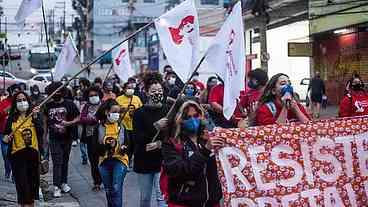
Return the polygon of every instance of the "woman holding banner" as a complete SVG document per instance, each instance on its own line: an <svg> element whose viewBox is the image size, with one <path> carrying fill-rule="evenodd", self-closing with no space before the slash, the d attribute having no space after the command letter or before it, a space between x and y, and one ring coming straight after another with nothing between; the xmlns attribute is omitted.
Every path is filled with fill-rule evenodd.
<svg viewBox="0 0 368 207"><path fill-rule="evenodd" d="M298 102L294 95L294 91L290 83L289 77L284 74L280 73L273 76L265 87L264 92L260 99L259 104L260 106L257 110L256 121L256 125L261 125L282 124L294 121L302 122L304 123L310 121L311 119L304 107Z"/></svg>
<svg viewBox="0 0 368 207"><path fill-rule="evenodd" d="M364 89L364 84L359 75L356 74L349 82L350 84L350 89L343 99L342 100L339 107L339 117L348 117L357 116L368 115L368 95Z"/></svg>
<svg viewBox="0 0 368 207"><path fill-rule="evenodd" d="M214 138L208 141L205 131L204 111L195 101L186 101L180 108L175 120L176 130L174 137L169 139L163 143L163 167L162 176L167 176L167 181L161 180L161 188L168 202L169 207L185 207L198 206L215 207L219 206L222 195L221 187L218 178L216 163L215 158L210 151L215 147L220 147L224 145L224 140L220 138Z"/></svg>
<svg viewBox="0 0 368 207"><path fill-rule="evenodd" d="M38 114L39 108L32 109L35 113L33 117L26 120L24 124L20 126L26 118L31 112L31 101L28 95L24 92L19 92L14 95L9 115L4 134L5 134L4 141L9 144L10 150L10 161L13 172L14 181L17 193L18 204L23 207L29 207L34 206L34 200L39 200L40 170L39 172L40 154L42 143L42 139L44 131L42 126L42 122L39 118Z"/></svg>

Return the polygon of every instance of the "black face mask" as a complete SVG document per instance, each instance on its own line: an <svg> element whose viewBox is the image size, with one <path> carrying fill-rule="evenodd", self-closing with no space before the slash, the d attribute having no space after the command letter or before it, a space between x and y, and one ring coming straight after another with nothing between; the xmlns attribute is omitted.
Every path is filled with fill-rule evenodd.
<svg viewBox="0 0 368 207"><path fill-rule="evenodd" d="M363 84L355 84L351 86L352 90L356 91L363 90L364 87Z"/></svg>

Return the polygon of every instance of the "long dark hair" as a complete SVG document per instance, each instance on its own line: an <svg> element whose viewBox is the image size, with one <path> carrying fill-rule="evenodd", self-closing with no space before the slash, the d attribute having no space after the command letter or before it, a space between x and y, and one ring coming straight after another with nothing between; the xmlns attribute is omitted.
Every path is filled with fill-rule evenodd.
<svg viewBox="0 0 368 207"><path fill-rule="evenodd" d="M262 105L268 102L273 101L274 101L276 97L275 96L272 92L275 88L278 80L281 76L285 76L289 78L289 76L283 73L279 73L275 75L270 79L265 87L263 94L260 99L260 104L258 105Z"/></svg>
<svg viewBox="0 0 368 207"><path fill-rule="evenodd" d="M105 123L107 120L106 111L110 111L113 106L115 105L119 105L116 101L112 99L109 99L103 103L102 104L98 109L95 116L96 116L97 120L98 120L102 123Z"/></svg>
<svg viewBox="0 0 368 207"><path fill-rule="evenodd" d="M32 109L32 103L30 98L26 92L20 91L21 92L17 92L12 98L12 102L11 107L9 112L9 116L8 119L12 122L16 122L20 115L20 113L17 109L17 96L21 94L22 94L26 97L27 103L28 101L29 106L28 110L26 112L26 116L27 116L31 113Z"/></svg>

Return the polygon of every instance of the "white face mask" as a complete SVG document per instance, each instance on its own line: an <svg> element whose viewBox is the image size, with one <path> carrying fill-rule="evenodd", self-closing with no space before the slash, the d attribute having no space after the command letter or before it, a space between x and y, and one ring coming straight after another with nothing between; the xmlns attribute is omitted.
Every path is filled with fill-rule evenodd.
<svg viewBox="0 0 368 207"><path fill-rule="evenodd" d="M134 93L134 89L127 89L126 92L127 97L128 96L132 96Z"/></svg>
<svg viewBox="0 0 368 207"><path fill-rule="evenodd" d="M168 82L170 85L174 85L176 82L176 78L170 78L168 81Z"/></svg>
<svg viewBox="0 0 368 207"><path fill-rule="evenodd" d="M193 76L193 78L191 78L195 81L198 81L199 79L199 77L197 76Z"/></svg>
<svg viewBox="0 0 368 207"><path fill-rule="evenodd" d="M120 118L120 114L115 112L116 113L109 113L109 114L107 118L109 122L117 122L119 119Z"/></svg>
<svg viewBox="0 0 368 207"><path fill-rule="evenodd" d="M21 112L24 112L28 110L29 106L28 102L26 101L20 101L22 102L17 102L16 107L17 105L17 110Z"/></svg>
<svg viewBox="0 0 368 207"><path fill-rule="evenodd" d="M93 96L89 97L89 102L94 105L96 105L100 103L100 99L99 96Z"/></svg>

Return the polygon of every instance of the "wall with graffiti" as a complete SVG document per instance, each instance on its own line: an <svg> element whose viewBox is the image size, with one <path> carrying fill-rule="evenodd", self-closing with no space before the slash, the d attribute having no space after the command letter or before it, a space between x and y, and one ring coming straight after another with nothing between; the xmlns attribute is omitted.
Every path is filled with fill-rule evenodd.
<svg viewBox="0 0 368 207"><path fill-rule="evenodd" d="M313 58L314 62L314 71L320 71L325 81L326 85L327 95L331 104L338 104L344 94L346 82L350 79L353 73L357 73L362 76L363 80L368 81L368 32L355 32L355 33L340 35L334 35L328 34L319 36L314 38Z"/></svg>

